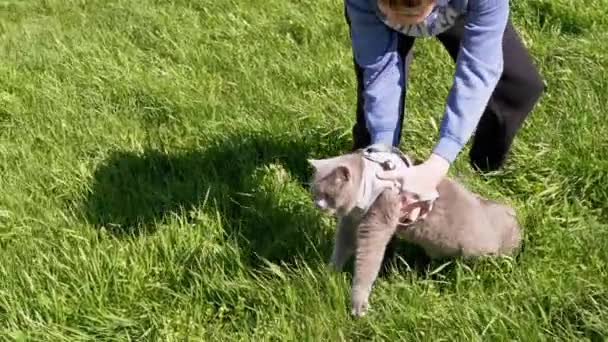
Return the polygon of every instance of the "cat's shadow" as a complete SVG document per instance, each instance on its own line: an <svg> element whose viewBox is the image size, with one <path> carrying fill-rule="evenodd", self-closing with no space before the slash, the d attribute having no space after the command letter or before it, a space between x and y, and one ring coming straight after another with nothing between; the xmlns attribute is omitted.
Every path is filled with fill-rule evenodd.
<svg viewBox="0 0 608 342"><path fill-rule="evenodd" d="M423 274L428 273L437 262L430 259L421 247L404 241L397 237L393 237L387 246L384 254L380 270L378 276L380 278L384 277L391 273L396 272L402 274L409 272L413 272L417 274ZM344 265L343 271L352 277L354 274L354 256Z"/></svg>
<svg viewBox="0 0 608 342"><path fill-rule="evenodd" d="M328 155L347 151L349 141L338 135L329 138L317 136L313 132L305 138L259 132L241 132L220 137L203 148L176 152L165 152L160 149L149 148L142 152L118 151L111 154L95 171L88 191L79 205L87 222L118 237L153 233L160 223L176 216L189 220L188 211L197 210L222 218L221 224L228 234L237 238L243 253L252 260L261 257L268 260L288 262L299 256L308 261L320 257L327 258L333 243L332 231L327 229L327 220L324 226L319 213L308 199L308 184L311 171L306 158L315 155ZM322 140L334 142L331 146L318 144Z"/></svg>
<svg viewBox="0 0 608 342"><path fill-rule="evenodd" d="M118 151L111 154L96 170L82 206L87 223L103 229L118 237L152 233L166 218L177 215L188 220L188 211L197 208L211 214L218 214L225 221L221 223L229 234L239 239L242 253L252 262L260 261L260 257L275 262L291 262L297 257L325 262L333 246L333 227L323 226L320 214L306 197L311 173L307 158L311 156L326 156L343 153L349 149L349 140L337 135L333 137L308 135L306 139L285 135L274 135L261 132L242 132L220 138L203 149L189 150L178 153L149 148L142 152ZM388 247L383 264L383 273L389 268L425 270L429 262L422 251L394 240ZM321 140L335 142L330 146L319 146ZM409 265L403 268L403 260Z"/></svg>

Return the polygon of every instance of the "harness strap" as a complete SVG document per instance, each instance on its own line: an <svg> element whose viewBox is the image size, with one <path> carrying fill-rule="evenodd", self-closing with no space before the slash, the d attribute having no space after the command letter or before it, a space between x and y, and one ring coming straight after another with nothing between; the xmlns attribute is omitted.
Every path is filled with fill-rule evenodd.
<svg viewBox="0 0 608 342"><path fill-rule="evenodd" d="M369 146L363 150L363 156L367 159L382 165L385 170L392 170L396 167L390 159L384 159L380 158L379 154L383 153L387 153L396 154L405 164L408 168L413 166L413 163L409 157L403 153L396 147L383 144L375 144Z"/></svg>
<svg viewBox="0 0 608 342"><path fill-rule="evenodd" d="M407 168L414 167L413 163L410 158L394 146L383 144L375 144L363 149L363 157L370 161L380 165L384 171L393 170L398 167L391 158L386 158L386 153L397 155L403 162ZM439 194L435 194L428 196L421 196L421 194L415 194L420 198L422 198L421 202L430 202L423 212L424 205L420 208L421 212L413 220L407 215L401 218L405 221L398 224L401 226L409 227L424 219L428 213L432 210L434 201ZM406 191L399 187L400 194Z"/></svg>

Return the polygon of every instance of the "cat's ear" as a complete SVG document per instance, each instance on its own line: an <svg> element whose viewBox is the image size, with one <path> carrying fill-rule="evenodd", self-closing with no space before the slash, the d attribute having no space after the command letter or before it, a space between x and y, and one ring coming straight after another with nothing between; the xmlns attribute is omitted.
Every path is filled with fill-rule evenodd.
<svg viewBox="0 0 608 342"><path fill-rule="evenodd" d="M308 161L308 162L313 168L318 170L320 166L321 162L320 160L310 158L306 160Z"/></svg>
<svg viewBox="0 0 608 342"><path fill-rule="evenodd" d="M308 163L317 171L324 169L329 163L329 160L327 159L314 159L310 158L312 159L308 159Z"/></svg>
<svg viewBox="0 0 608 342"><path fill-rule="evenodd" d="M336 173L337 179L338 179L344 182L346 182L350 180L351 174L350 170L345 166L340 166L336 169Z"/></svg>
<svg viewBox="0 0 608 342"><path fill-rule="evenodd" d="M339 160L339 157L333 157L335 158L315 159L311 158L307 159L308 163L314 168L317 170L319 170L326 167L331 165L335 165Z"/></svg>

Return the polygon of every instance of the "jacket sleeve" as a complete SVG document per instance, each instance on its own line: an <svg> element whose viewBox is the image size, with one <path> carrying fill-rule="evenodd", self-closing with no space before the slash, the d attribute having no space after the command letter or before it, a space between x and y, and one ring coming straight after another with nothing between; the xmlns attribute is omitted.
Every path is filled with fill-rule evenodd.
<svg viewBox="0 0 608 342"><path fill-rule="evenodd" d="M397 33L386 26L377 16L375 10L375 0L345 0L347 15L350 21L350 30L353 53L355 61L362 70L362 94L364 101L364 111L368 130L371 136L372 143L383 143L394 146L397 140L398 122L400 110L400 99L404 84L402 61L397 50Z"/></svg>
<svg viewBox="0 0 608 342"><path fill-rule="evenodd" d="M469 0L469 6L462 43L458 55L453 83L449 93L445 110L441 123L439 142L434 147L433 152L443 157L450 162L453 162L463 147L469 140L481 117L503 71L503 52L502 41L509 14L509 0Z"/></svg>

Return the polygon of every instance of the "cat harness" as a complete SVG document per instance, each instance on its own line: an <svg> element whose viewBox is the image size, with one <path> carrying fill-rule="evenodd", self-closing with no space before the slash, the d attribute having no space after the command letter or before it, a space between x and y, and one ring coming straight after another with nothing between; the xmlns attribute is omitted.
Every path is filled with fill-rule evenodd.
<svg viewBox="0 0 608 342"><path fill-rule="evenodd" d="M404 213L404 216L402 225L408 225L413 224L424 218L431 208L434 201L439 195L437 191L426 194L419 194L403 189L403 185L395 180L391 186L389 181L379 179L376 175L382 171L394 170L400 168L408 168L413 166L411 159L396 147L384 144L373 144L361 150L364 162L364 166L362 174L362 181L356 207L364 214L383 191L387 189L391 189L403 195L402 198L405 207L411 207L413 209L420 207L421 209L418 215L408 213Z"/></svg>

